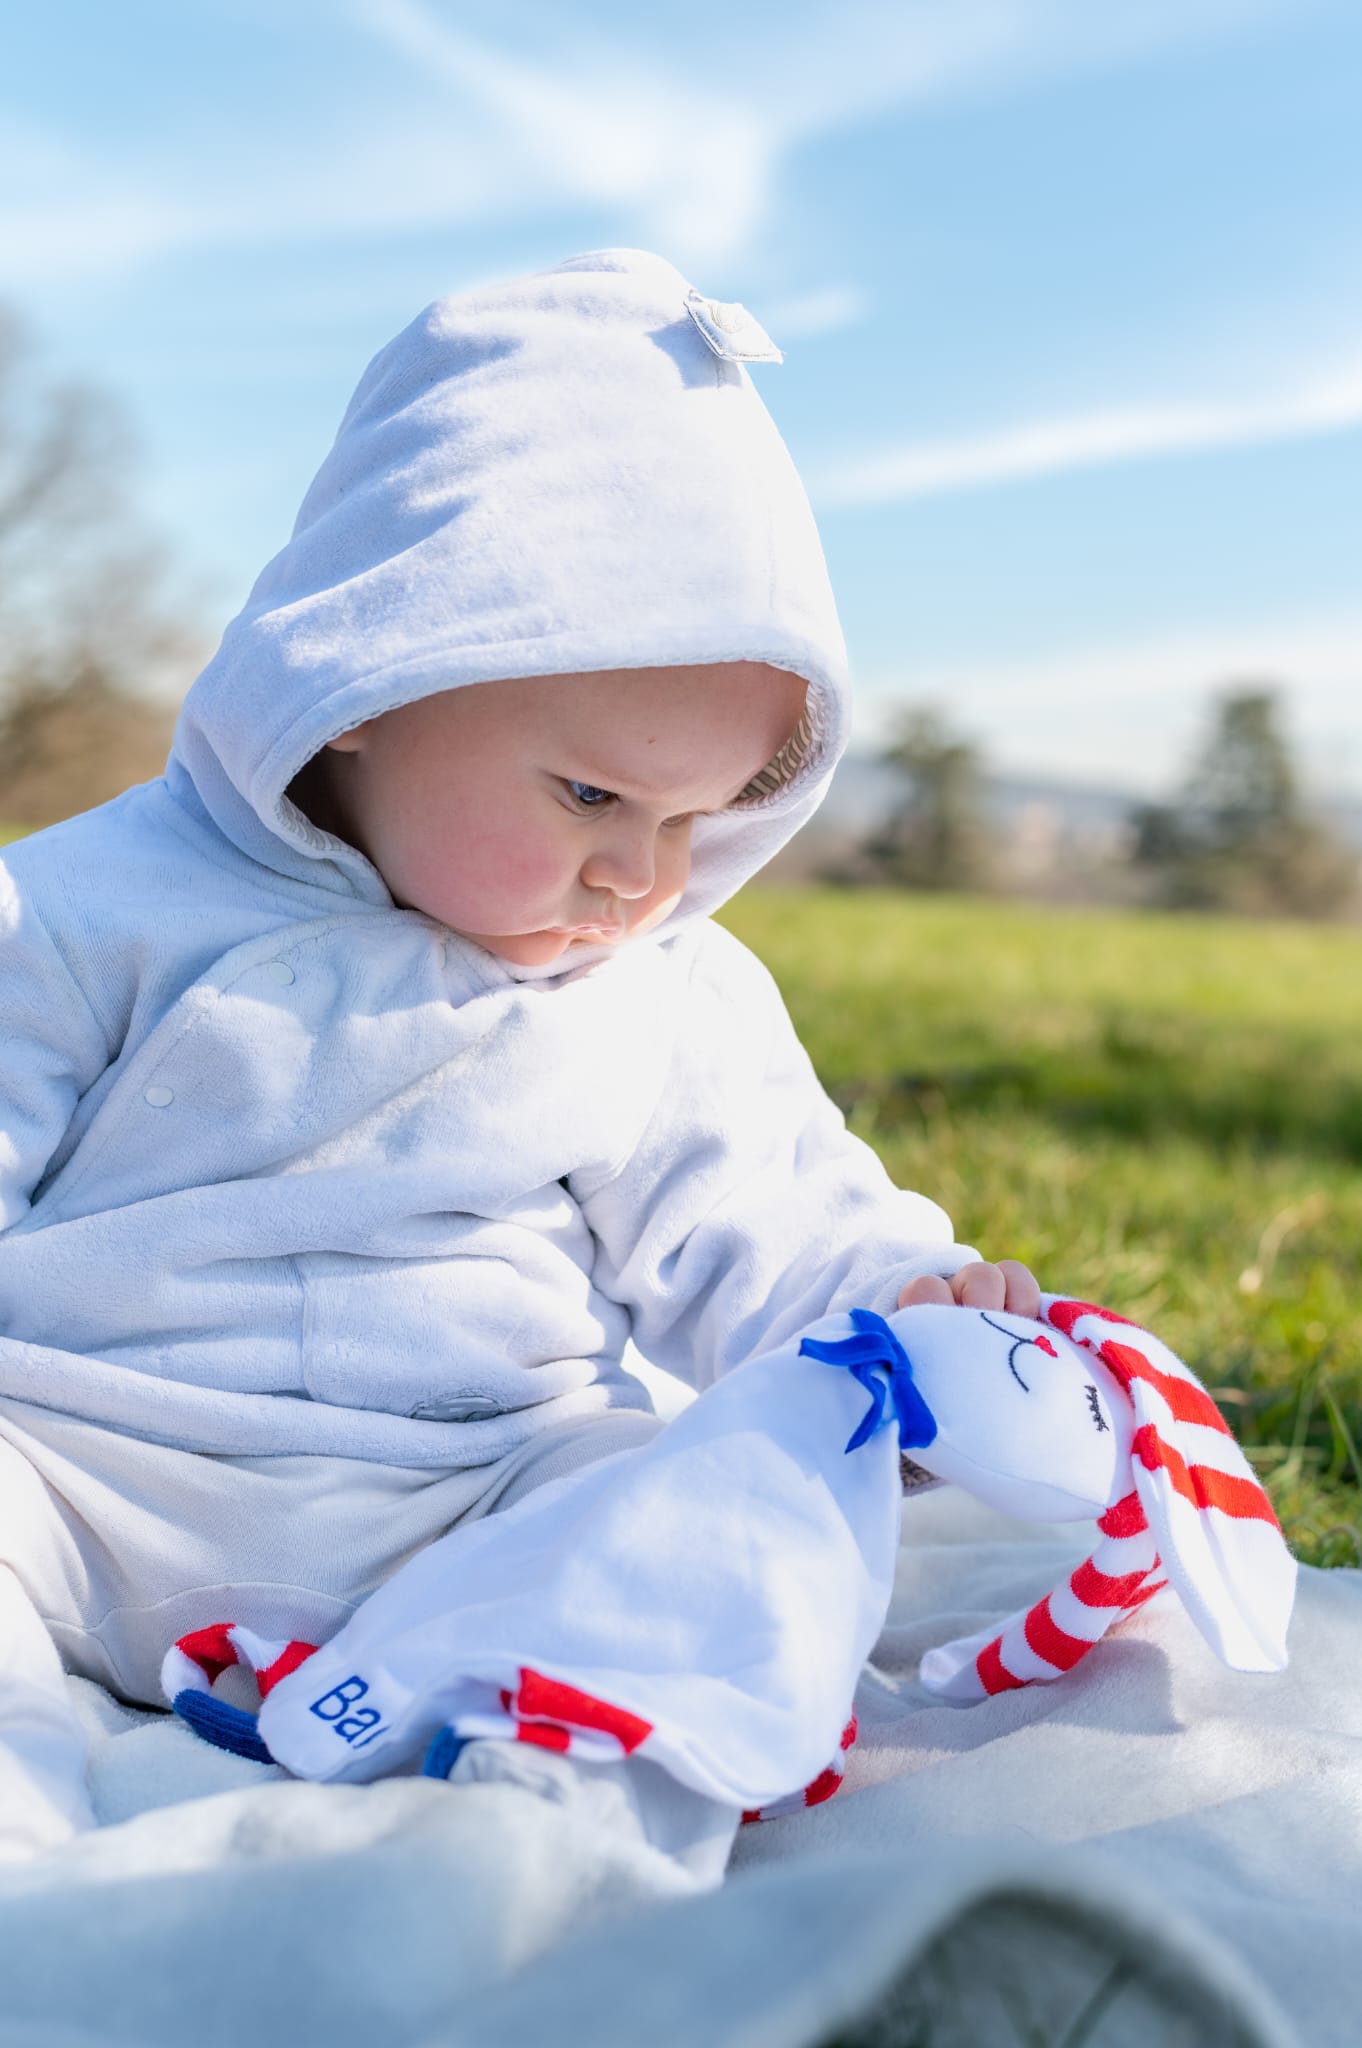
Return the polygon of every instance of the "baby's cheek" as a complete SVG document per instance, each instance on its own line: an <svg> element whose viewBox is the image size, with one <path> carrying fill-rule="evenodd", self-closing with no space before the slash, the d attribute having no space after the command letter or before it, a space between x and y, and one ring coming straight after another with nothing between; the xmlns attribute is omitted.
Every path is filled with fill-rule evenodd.
<svg viewBox="0 0 1362 2048"><path fill-rule="evenodd" d="M508 896L530 908L537 905L555 913L560 911L563 894L577 878L573 864L551 846L519 839L512 833L508 838L500 869Z"/></svg>
<svg viewBox="0 0 1362 2048"><path fill-rule="evenodd" d="M658 858L654 896L666 900L667 909L673 907L683 894L689 878L691 863L691 838L692 828L689 824L683 829L664 833Z"/></svg>
<svg viewBox="0 0 1362 2048"><path fill-rule="evenodd" d="M556 849L541 835L516 829L501 816L470 817L455 846L449 849L448 886L482 904L514 906L554 896L562 886L565 865Z"/></svg>

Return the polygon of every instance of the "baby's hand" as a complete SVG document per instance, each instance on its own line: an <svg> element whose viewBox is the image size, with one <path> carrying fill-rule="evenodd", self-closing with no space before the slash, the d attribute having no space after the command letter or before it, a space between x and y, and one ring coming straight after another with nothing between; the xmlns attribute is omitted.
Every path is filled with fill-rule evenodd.
<svg viewBox="0 0 1362 2048"><path fill-rule="evenodd" d="M961 1268L949 1281L935 1276L921 1276L903 1289L897 1303L899 1308L929 1303L948 1305L954 1303L986 1310L1000 1310L1035 1319L1040 1317L1041 1299L1040 1286L1029 1269L1016 1260L1004 1259L994 1263L977 1262Z"/></svg>

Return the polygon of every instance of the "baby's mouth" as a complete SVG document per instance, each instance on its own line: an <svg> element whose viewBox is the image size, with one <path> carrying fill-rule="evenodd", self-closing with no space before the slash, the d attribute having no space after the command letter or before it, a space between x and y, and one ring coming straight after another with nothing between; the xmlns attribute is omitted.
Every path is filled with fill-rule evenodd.
<svg viewBox="0 0 1362 2048"><path fill-rule="evenodd" d="M594 938L606 940L621 937L626 929L625 922L620 916L589 921L585 920L573 925L553 928L568 938Z"/></svg>

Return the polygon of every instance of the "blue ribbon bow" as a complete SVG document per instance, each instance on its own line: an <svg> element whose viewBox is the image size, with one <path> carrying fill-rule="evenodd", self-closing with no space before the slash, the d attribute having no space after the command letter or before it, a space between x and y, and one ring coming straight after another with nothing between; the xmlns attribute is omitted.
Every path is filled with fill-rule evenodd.
<svg viewBox="0 0 1362 2048"><path fill-rule="evenodd" d="M799 1352L847 1369L871 1396L871 1405L844 1449L848 1453L860 1447L885 1423L886 1394L890 1397L902 1449L929 1446L937 1434L937 1423L915 1383L910 1360L887 1321L873 1311L852 1308L849 1316L858 1335L830 1342L806 1338L800 1343ZM880 1374L887 1370L888 1386Z"/></svg>

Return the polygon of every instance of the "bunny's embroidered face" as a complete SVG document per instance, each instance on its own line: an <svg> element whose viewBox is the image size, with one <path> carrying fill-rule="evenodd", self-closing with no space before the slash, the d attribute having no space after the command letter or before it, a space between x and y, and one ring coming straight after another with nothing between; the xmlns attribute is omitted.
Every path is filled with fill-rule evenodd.
<svg viewBox="0 0 1362 2048"><path fill-rule="evenodd" d="M1133 1424L1131 1406L1114 1377L1095 1355L1074 1345L1058 1331L1023 1317L954 1306L925 1304L896 1312L890 1323L911 1362L913 1379L938 1425L934 1441L911 1452L914 1462L943 1480L959 1484L1004 1513L1040 1520L1078 1520L1098 1516L1128 1484Z"/></svg>

